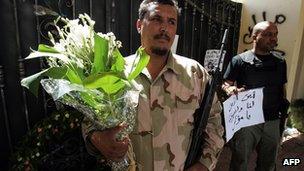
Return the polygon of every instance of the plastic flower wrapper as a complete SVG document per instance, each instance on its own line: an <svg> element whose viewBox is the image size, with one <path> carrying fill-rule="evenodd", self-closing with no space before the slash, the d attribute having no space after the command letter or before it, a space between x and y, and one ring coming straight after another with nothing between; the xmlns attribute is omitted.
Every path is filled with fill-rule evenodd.
<svg viewBox="0 0 304 171"><path fill-rule="evenodd" d="M138 57L134 62L129 72L125 72L125 61L118 49L121 47L121 42L117 41L113 33L103 34L94 32L94 21L86 14L81 14L78 19L72 20L64 18L58 18L55 23L60 38L55 40L54 35L49 32L49 36L52 46L40 44L37 51L33 51L26 59L45 57L49 66L47 69L26 78L21 81L21 85L27 88L37 96L39 83L41 83L46 92L50 94L54 100L73 107L81 112L100 130L114 127L122 123L126 123L127 127L118 135L117 139L122 139L133 130L135 122L136 108L138 101L139 91L134 90L130 85L131 81L138 76L148 63L149 57L142 48L137 49ZM112 170L123 170L128 166L127 159L119 163L111 162ZM59 21L64 22L63 28L58 27Z"/></svg>

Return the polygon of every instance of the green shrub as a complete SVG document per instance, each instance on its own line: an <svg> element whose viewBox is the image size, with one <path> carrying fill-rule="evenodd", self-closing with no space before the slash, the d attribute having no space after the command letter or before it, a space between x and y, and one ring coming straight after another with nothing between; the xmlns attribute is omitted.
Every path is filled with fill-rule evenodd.
<svg viewBox="0 0 304 171"><path fill-rule="evenodd" d="M304 100L302 99L297 99L293 101L292 101L290 105L289 111L290 115L290 120L292 127L296 128L299 131L303 133L304 131Z"/></svg>

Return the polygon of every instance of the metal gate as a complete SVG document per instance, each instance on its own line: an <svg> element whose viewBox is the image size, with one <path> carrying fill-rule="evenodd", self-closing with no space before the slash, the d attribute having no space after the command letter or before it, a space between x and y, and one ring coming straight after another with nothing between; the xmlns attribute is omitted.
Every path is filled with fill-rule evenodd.
<svg viewBox="0 0 304 171"><path fill-rule="evenodd" d="M30 51L30 47L35 49L39 43L48 43L47 36L47 31L51 31L55 28L52 23L59 15L70 18L76 18L78 14L85 13L89 14L96 22L95 29L100 32L107 32L112 31L123 44L121 51L125 56L135 52L140 44L139 36L135 28L136 21L138 16L137 11L141 0L1 0L0 5L0 57L0 103L1 107L0 114L0 134L1 138L0 149L1 153L0 160L0 170L7 170L9 167L9 157L18 141L32 128L34 124L50 115L54 108L54 103L42 90L38 98L35 97L20 86L20 80L46 67L43 61L23 61ZM226 0L179 0L179 4L181 12L179 19L178 29L177 33L180 37L177 50L177 53L197 60L201 63L203 62L206 49L218 49L221 42L221 37L225 28L229 28L229 38L226 49L226 64L237 51L240 25L241 11L241 4Z"/></svg>

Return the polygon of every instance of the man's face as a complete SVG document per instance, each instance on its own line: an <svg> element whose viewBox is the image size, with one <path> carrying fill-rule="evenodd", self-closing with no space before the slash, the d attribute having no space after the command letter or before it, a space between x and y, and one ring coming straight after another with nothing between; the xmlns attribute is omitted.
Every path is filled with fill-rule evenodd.
<svg viewBox="0 0 304 171"><path fill-rule="evenodd" d="M271 24L262 31L261 32L257 34L256 39L256 47L260 50L266 52L268 52L274 49L275 46L277 46L277 42L278 40L277 36L278 34L278 30L276 26L277 25Z"/></svg>
<svg viewBox="0 0 304 171"><path fill-rule="evenodd" d="M168 54L172 45L176 33L177 25L177 13L176 9L172 6L168 5L156 4L152 4L148 7L148 11L143 19L137 21L137 28L141 36L141 44L146 50L147 54L153 54L159 56L164 56Z"/></svg>

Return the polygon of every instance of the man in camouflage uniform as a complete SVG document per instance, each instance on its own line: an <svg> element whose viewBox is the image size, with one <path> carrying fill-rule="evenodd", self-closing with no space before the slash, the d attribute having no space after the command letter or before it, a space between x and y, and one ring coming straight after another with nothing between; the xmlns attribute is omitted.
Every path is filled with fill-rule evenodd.
<svg viewBox="0 0 304 171"><path fill-rule="evenodd" d="M178 8L175 0L145 0L140 4L139 14L139 18L137 22L137 29L141 36L141 45L150 56L150 60L147 66L133 83L134 88L141 90L138 103L138 109L135 129L130 136L131 141L125 139L122 141L116 141L115 134L124 127L122 125L112 129L101 131L97 131L85 120L83 126L83 133L89 151L94 154L102 154L105 158L117 161L121 160L128 151L128 154L133 153L135 157L131 164L135 164L137 170L183 170L184 165L189 149L191 137L191 131L193 128L193 114L198 107L203 98L206 85L210 79L210 77L205 69L196 61L180 56L171 53L170 49L173 42L177 27ZM220 114L221 110L219 101L215 98L203 139L205 139L201 158L188 170L214 170L220 151L224 144L222 137L223 131ZM133 62L134 58L140 54L136 54L126 58L127 65ZM129 148L132 141L133 148Z"/></svg>

